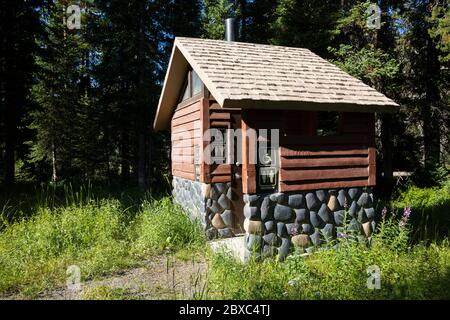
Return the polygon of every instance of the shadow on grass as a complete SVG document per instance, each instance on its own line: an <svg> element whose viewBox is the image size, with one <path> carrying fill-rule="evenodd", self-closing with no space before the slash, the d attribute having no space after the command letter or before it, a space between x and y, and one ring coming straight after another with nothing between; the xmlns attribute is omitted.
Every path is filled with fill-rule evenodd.
<svg viewBox="0 0 450 320"><path fill-rule="evenodd" d="M7 224L32 217L40 208L47 208L51 209L55 208L82 205L92 202L99 202L103 200L117 200L125 210L132 217L136 215L140 209L142 203L146 200L148 201L159 200L168 195L168 189L164 182L160 186L142 191L134 185L116 182L112 183L86 181L77 183L60 183L56 184L44 183L19 182L12 186L8 186L0 185L0 230Z"/></svg>

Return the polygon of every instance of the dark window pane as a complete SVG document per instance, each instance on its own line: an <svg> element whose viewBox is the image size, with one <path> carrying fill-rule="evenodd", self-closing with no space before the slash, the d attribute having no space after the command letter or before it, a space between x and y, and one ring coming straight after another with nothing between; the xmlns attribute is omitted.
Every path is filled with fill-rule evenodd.
<svg viewBox="0 0 450 320"><path fill-rule="evenodd" d="M187 82L184 88L184 92L182 96L181 101L183 101L189 98L190 96L189 88L188 87Z"/></svg>
<svg viewBox="0 0 450 320"><path fill-rule="evenodd" d="M335 112L318 112L317 115L317 131L316 131L318 136L330 136L337 135L338 131L339 114Z"/></svg>

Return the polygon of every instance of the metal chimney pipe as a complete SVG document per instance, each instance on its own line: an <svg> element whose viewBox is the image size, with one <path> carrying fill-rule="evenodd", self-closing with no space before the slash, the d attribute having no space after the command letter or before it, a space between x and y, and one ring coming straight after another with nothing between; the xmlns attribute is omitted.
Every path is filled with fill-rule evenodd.
<svg viewBox="0 0 450 320"><path fill-rule="evenodd" d="M235 41L236 37L236 18L228 18L226 19L225 20L225 40L228 41Z"/></svg>

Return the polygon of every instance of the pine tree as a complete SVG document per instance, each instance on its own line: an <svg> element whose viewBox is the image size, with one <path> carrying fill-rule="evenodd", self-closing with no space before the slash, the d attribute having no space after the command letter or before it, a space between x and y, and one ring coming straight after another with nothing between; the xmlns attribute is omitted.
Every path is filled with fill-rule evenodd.
<svg viewBox="0 0 450 320"><path fill-rule="evenodd" d="M199 31L200 1L141 1L115 1L99 1L98 6L103 14L99 20L97 37L101 59L95 67L95 74L98 82L101 108L105 117L106 126L104 131L105 141L110 147L107 158L114 168L118 168L124 181L135 179L142 190L153 172L151 155L153 146L152 139L152 118L155 113L161 86L170 55L173 38L177 35L193 36Z"/></svg>
<svg viewBox="0 0 450 320"><path fill-rule="evenodd" d="M307 48L322 56L326 56L328 47L332 44L336 34L336 25L337 21L340 16L341 2L333 0L318 1L310 0L279 0L278 4L275 11L275 19L271 26L273 35L269 42L272 44Z"/></svg>
<svg viewBox="0 0 450 320"><path fill-rule="evenodd" d="M28 152L27 148L22 146L23 138L29 133L23 127L22 119L31 106L28 95L33 80L32 73L34 66L33 56L36 52L35 38L42 30L37 9L44 5L44 1L35 0L29 1L18 0L11 2L1 2L0 21L1 44L0 49L0 168L4 182L9 185L15 181L16 161Z"/></svg>
<svg viewBox="0 0 450 320"><path fill-rule="evenodd" d="M273 31L271 27L275 22L275 13L277 6L278 1L268 0L255 0L248 3L248 15L251 22L247 27L247 33L244 34L246 41L256 43L268 43L269 39L273 39L275 37Z"/></svg>
<svg viewBox="0 0 450 320"><path fill-rule="evenodd" d="M385 1L381 2L379 26L370 23L371 14L370 7L374 4L370 1L347 1L343 5L341 16L336 25L336 40L341 44L336 48L330 47L329 51L333 56L333 62L352 75L362 80L369 85L395 99L394 83L398 80L399 64L390 45L395 37L396 31L393 27L393 16L388 12L392 12L392 5ZM379 184L383 186L384 193L389 194L393 186L393 136L396 130L398 121L389 114L377 114L377 136L380 165L380 170L383 174Z"/></svg>
<svg viewBox="0 0 450 320"><path fill-rule="evenodd" d="M431 8L431 15L428 19L430 26L428 32L434 43L438 52L439 60L441 64L441 69L439 81L439 87L441 94L441 108L442 119L441 123L442 137L441 144L443 155L443 162L450 163L450 95L449 91L450 75L449 69L450 59L450 6L447 2L435 1Z"/></svg>
<svg viewBox="0 0 450 320"><path fill-rule="evenodd" d="M78 176L82 173L83 163L78 161L79 157L84 154L81 151L84 146L80 146L78 133L83 130L79 124L86 125L77 118L89 107L89 100L86 81L87 75L86 67L88 59L87 49L88 45L85 41L82 31L75 29L70 30L65 22L67 18L66 11L70 2L61 0L49 4L44 10L43 16L45 23L46 36L38 41L42 53L36 56L36 62L39 68L35 75L37 81L32 90L32 97L38 107L30 114L31 122L30 128L36 131L36 139L30 142L31 146L31 152L30 157L32 162L43 162L51 166L51 181L56 182L60 175L70 177Z"/></svg>
<svg viewBox="0 0 450 320"><path fill-rule="evenodd" d="M225 29L225 25L224 23L225 19L234 16L235 9L235 5L233 1L225 0L204 0L203 34L205 38L222 40L224 39Z"/></svg>
<svg viewBox="0 0 450 320"><path fill-rule="evenodd" d="M419 128L422 137L423 151L423 164L424 174L421 181L432 183L432 174L441 163L441 147L442 129L445 125L445 108L449 101L445 99L447 87L440 84L448 78L439 58L438 39L431 37L433 25L430 21L432 14L431 6L435 3L431 1L409 0L402 4L400 14L404 31L398 44L398 49L402 58L402 66L404 82L403 89L405 102L411 107L410 111L417 123L421 124Z"/></svg>

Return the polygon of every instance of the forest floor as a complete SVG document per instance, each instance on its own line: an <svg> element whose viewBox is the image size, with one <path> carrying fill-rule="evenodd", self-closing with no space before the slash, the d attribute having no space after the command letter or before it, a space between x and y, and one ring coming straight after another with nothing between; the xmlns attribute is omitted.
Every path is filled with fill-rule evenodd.
<svg viewBox="0 0 450 320"><path fill-rule="evenodd" d="M169 255L159 255L142 262L138 267L123 270L110 275L86 281L82 281L79 290L70 289L66 286L59 287L54 290L40 294L34 299L47 300L118 299L138 300L141 299L151 300L170 299L187 299L200 298L205 287L207 271L207 264L205 260L201 258L189 261L182 260ZM23 299L23 296L16 294L0 297L0 299L10 300Z"/></svg>

